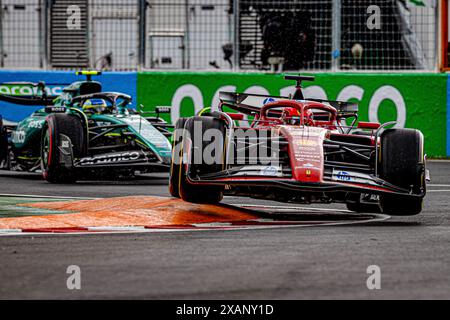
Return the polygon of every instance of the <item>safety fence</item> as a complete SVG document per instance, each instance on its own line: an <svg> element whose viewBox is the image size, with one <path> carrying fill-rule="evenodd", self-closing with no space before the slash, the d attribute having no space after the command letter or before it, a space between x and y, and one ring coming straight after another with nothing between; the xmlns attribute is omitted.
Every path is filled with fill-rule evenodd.
<svg viewBox="0 0 450 320"><path fill-rule="evenodd" d="M67 69L92 68L107 70L239 70L269 71L304 70L314 71L365 70L436 70L439 62L439 13L442 6L447 0L438 1L434 0L0 0L0 68Z"/></svg>

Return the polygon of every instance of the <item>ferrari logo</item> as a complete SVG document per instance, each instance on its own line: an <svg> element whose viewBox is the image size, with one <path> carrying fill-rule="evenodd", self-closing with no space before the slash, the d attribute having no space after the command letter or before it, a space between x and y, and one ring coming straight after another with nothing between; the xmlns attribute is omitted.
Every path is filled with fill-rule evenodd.
<svg viewBox="0 0 450 320"><path fill-rule="evenodd" d="M311 170L306 170L306 175L309 176L311 175Z"/></svg>

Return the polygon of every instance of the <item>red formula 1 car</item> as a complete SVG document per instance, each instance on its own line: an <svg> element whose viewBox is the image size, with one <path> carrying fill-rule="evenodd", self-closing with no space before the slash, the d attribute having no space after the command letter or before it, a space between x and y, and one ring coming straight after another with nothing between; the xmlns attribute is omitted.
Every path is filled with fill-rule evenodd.
<svg viewBox="0 0 450 320"><path fill-rule="evenodd" d="M414 129L387 129L393 122L382 124L357 121L358 105L353 103L311 99L305 100L301 88L301 81L312 81L314 77L286 76L287 80L297 80L296 92L291 98L221 92L219 111L207 110L194 117L180 119L177 123L173 139L173 151L170 181L170 192L174 196L193 203L218 203L224 194L293 203L332 202L346 203L349 210L359 212L381 212L393 215L414 215L421 212L426 189L427 171L425 167L424 140L422 133Z"/></svg>

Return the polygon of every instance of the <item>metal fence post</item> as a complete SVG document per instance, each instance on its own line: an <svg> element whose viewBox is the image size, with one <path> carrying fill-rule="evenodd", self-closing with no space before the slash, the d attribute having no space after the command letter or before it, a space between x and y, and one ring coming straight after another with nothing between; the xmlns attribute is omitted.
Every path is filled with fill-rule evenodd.
<svg viewBox="0 0 450 320"><path fill-rule="evenodd" d="M333 0L332 7L332 51L331 55L332 63L332 71L338 71L340 67L339 64L341 52L341 13L342 15L341 8L341 0Z"/></svg>
<svg viewBox="0 0 450 320"><path fill-rule="evenodd" d="M185 0L185 34L183 46L184 46L183 69L190 69L190 33L189 16L190 18L189 11L189 0Z"/></svg>
<svg viewBox="0 0 450 320"><path fill-rule="evenodd" d="M137 68L138 70L142 70L144 68L145 64L145 58L146 50L145 46L146 42L146 19L147 1L145 0L138 0L139 2L139 22L138 29L139 27L138 56L138 63Z"/></svg>
<svg viewBox="0 0 450 320"><path fill-rule="evenodd" d="M240 38L239 31L239 0L233 0L233 19L234 17L233 26L233 70L237 71L238 69L239 71L240 61L240 55L239 36Z"/></svg>
<svg viewBox="0 0 450 320"><path fill-rule="evenodd" d="M39 32L40 30L39 39L39 44L40 48L39 52L40 56L40 68L44 69L44 70L48 69L48 36L49 38L48 31L48 18L50 15L50 9L49 0L39 0L39 8L40 12L39 19Z"/></svg>
<svg viewBox="0 0 450 320"><path fill-rule="evenodd" d="M434 71L446 71L448 68L448 57L447 53L448 49L448 0L438 1L435 10L435 34L438 35L435 42L435 50Z"/></svg>
<svg viewBox="0 0 450 320"><path fill-rule="evenodd" d="M0 0L0 67L3 68L4 66L4 57L3 40L3 8L2 1Z"/></svg>

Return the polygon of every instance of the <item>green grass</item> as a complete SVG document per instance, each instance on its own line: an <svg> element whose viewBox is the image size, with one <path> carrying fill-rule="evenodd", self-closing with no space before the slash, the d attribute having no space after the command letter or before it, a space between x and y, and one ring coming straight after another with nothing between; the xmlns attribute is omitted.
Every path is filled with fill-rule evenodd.
<svg viewBox="0 0 450 320"><path fill-rule="evenodd" d="M39 216L46 215L59 214L70 213L70 211L63 211L57 210L43 209L21 206L21 204L41 202L68 201L65 199L39 198L10 197L6 197L0 196L0 218L7 218L29 216Z"/></svg>

